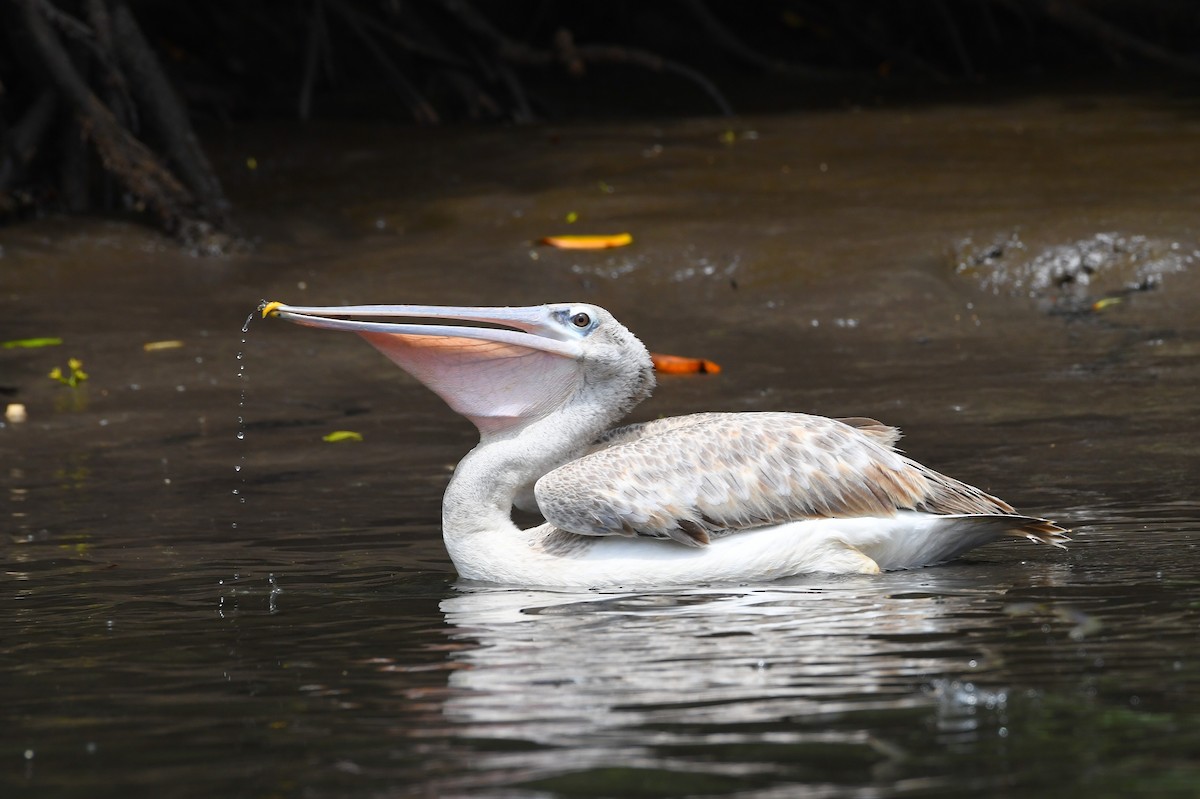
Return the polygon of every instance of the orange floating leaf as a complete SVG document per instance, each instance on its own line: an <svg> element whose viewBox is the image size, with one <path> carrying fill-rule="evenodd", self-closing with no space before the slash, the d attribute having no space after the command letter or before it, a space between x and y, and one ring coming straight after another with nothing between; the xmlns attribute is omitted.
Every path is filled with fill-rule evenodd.
<svg viewBox="0 0 1200 799"><path fill-rule="evenodd" d="M651 358L656 371L665 374L691 374L698 373L715 374L720 373L722 367L710 360L663 354L651 353Z"/></svg>
<svg viewBox="0 0 1200 799"><path fill-rule="evenodd" d="M541 244L563 249L583 249L588 250L605 249L626 246L632 243L633 239L630 233L620 233L608 235L562 235L545 237L540 240Z"/></svg>

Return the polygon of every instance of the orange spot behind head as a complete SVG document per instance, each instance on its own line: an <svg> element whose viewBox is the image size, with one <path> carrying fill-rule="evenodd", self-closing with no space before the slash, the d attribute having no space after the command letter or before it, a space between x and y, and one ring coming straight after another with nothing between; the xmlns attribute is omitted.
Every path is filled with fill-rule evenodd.
<svg viewBox="0 0 1200 799"><path fill-rule="evenodd" d="M663 354L652 353L651 357L655 370L660 373L669 374L693 374L697 373L716 374L720 373L721 367L716 363L710 360Z"/></svg>

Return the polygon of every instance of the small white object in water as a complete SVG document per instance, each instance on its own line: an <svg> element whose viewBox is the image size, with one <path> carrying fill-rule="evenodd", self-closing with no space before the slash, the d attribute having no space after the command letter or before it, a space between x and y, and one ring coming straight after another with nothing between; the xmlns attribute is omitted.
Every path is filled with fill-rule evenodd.
<svg viewBox="0 0 1200 799"><path fill-rule="evenodd" d="M5 419L11 423L21 423L27 421L27 416L26 407L20 403L9 403L6 408L5 415Z"/></svg>

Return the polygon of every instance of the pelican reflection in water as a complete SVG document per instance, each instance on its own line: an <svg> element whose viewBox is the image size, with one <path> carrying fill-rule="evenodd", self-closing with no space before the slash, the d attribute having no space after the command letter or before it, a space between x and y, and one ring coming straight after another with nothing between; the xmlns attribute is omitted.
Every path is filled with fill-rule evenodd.
<svg viewBox="0 0 1200 799"><path fill-rule="evenodd" d="M463 578L514 585L574 588L655 587L772 580L810 572L870 573L935 565L997 538L1012 535L1062 547L1066 531L1049 520L1021 515L1003 500L912 461L894 448L900 431L867 418L833 419L797 413L701 413L618 427L612 426L651 392L655 382L650 354L640 341L604 309L583 303L508 308L395 305L296 307L267 302L261 312L303 325L356 332L477 426L481 442L459 462L443 500L443 536L449 555ZM540 513L547 522L523 531L511 520L513 506ZM362 318L405 318L403 322L366 321Z"/></svg>

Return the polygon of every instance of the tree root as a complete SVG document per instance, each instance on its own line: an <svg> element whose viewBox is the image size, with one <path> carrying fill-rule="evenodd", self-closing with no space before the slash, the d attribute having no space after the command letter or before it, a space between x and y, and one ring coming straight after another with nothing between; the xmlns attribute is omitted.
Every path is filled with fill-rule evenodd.
<svg viewBox="0 0 1200 799"><path fill-rule="evenodd" d="M858 76L843 70L821 68L762 55L749 46L718 19L703 0L685 0L684 5L705 30L716 44L742 61L757 67L768 73L803 81L849 80Z"/></svg>
<svg viewBox="0 0 1200 799"><path fill-rule="evenodd" d="M1161 64L1187 75L1200 76L1200 60L1180 55L1124 30L1087 11L1081 4L1064 0L1041 0L1042 10L1050 18L1081 35L1095 40L1103 46L1119 51L1129 51L1149 61Z"/></svg>
<svg viewBox="0 0 1200 799"><path fill-rule="evenodd" d="M583 75L586 63L600 63L638 66L654 72L674 74L695 84L710 98L722 115L730 116L734 113L731 105L718 88L699 71L678 62L638 48L612 44L576 45L570 32L561 28L555 36L555 51L539 49L512 39L501 32L466 0L442 0L442 5L468 28L481 37L490 41L500 59L520 65L545 67L560 63L572 75Z"/></svg>
<svg viewBox="0 0 1200 799"><path fill-rule="evenodd" d="M59 153L59 193L68 210L86 210L101 191L89 177L89 158L80 144L86 141L106 174L116 179L133 199L134 206L150 210L164 229L188 243L205 242L228 226L227 205L218 182L197 143L186 115L123 0L105 6L104 0L90 0L89 9L95 28L61 10L48 0L14 0L8 17L23 35L19 42L39 68L45 88L8 143L16 157L10 160L17 172L30 165L40 149L55 148ZM112 99L111 106L100 99L84 77L85 72L55 31L62 31L100 66L101 83ZM56 108L61 105L73 123L57 143L50 135ZM146 119L163 150L163 158L134 133L140 119ZM16 172L8 169L0 185L5 188ZM135 79L126 80L125 70Z"/></svg>

